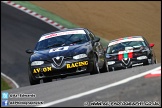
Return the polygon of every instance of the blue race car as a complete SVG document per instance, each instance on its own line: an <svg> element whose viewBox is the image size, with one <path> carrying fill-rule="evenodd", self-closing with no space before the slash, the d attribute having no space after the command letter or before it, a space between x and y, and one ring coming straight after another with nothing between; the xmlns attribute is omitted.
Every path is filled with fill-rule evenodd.
<svg viewBox="0 0 162 108"><path fill-rule="evenodd" d="M71 75L88 72L92 75L101 72L107 72L108 70L108 65L107 65L105 52L101 43L100 42L100 38L96 37L92 32L85 28L75 28L73 29L67 29L49 33L42 35L36 45L34 50L27 49L26 52L27 53L31 54L28 64L29 70L29 77L30 83L31 85L38 84L39 84L41 79L43 79L43 83L52 81L53 78L63 78L67 76L67 75Z"/></svg>

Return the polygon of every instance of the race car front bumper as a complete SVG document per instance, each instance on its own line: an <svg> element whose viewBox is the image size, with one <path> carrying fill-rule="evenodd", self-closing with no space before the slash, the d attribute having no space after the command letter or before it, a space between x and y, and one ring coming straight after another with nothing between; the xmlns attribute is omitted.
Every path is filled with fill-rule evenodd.
<svg viewBox="0 0 162 108"><path fill-rule="evenodd" d="M61 65L59 66L58 66L54 63L42 64L44 65L36 66L31 66L30 71L31 72L33 77L37 79L50 78L56 78L64 76L78 74L82 73L91 72L93 68L92 69L93 65L93 60L89 60L88 58L84 58L82 59L76 60L72 59L74 60L63 61Z"/></svg>
<svg viewBox="0 0 162 108"><path fill-rule="evenodd" d="M114 70L112 71L116 70L130 68L137 66L147 65L148 63L148 59L138 60L136 58L132 58L132 59L127 60L127 62L123 60L117 61L115 61L111 62L113 61L108 61L108 66L110 71Z"/></svg>

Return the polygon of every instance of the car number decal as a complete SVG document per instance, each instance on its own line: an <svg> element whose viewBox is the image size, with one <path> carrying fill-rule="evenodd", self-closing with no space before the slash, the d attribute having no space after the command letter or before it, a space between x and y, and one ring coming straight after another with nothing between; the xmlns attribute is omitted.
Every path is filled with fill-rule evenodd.
<svg viewBox="0 0 162 108"><path fill-rule="evenodd" d="M64 46L66 47L62 47L54 48L50 49L49 53L54 52L63 51L68 50L69 46Z"/></svg>

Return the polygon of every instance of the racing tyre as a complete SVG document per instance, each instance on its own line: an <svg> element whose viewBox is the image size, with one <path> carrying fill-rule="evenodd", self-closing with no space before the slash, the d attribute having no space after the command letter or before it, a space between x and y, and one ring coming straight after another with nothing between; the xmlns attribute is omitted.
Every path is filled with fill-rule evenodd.
<svg viewBox="0 0 162 108"><path fill-rule="evenodd" d="M34 79L33 78L29 72L29 77L30 85L33 85L40 84L40 80Z"/></svg>
<svg viewBox="0 0 162 108"><path fill-rule="evenodd" d="M152 59L152 64L156 64L157 62L157 60L156 59Z"/></svg>
<svg viewBox="0 0 162 108"><path fill-rule="evenodd" d="M93 69L90 73L90 75L92 75L100 73L99 67L96 55L95 54L93 61L94 61L93 65Z"/></svg>
<svg viewBox="0 0 162 108"><path fill-rule="evenodd" d="M52 79L50 78L45 78L44 80L43 78L43 83L52 82Z"/></svg>
<svg viewBox="0 0 162 108"><path fill-rule="evenodd" d="M104 60L104 64L101 70L100 71L101 73L108 72L109 72L109 69L108 64L106 60Z"/></svg>
<svg viewBox="0 0 162 108"><path fill-rule="evenodd" d="M157 59L155 59L155 64L157 64Z"/></svg>
<svg viewBox="0 0 162 108"><path fill-rule="evenodd" d="M156 64L156 62L158 60L154 59L153 57L151 58L151 63L150 64ZM149 64L149 63L148 63Z"/></svg>

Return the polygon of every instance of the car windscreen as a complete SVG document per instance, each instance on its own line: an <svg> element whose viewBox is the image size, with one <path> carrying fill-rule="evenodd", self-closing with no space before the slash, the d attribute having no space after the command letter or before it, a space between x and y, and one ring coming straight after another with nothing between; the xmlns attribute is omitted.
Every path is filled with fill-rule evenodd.
<svg viewBox="0 0 162 108"><path fill-rule="evenodd" d="M35 50L42 50L56 47L67 46L78 44L82 44L89 41L89 39L88 39L86 34L71 34L67 35L64 35L58 36L43 40L39 41L36 45Z"/></svg>
<svg viewBox="0 0 162 108"><path fill-rule="evenodd" d="M123 42L119 43L109 46L108 47L106 52L109 54L116 53L120 52L118 51L123 51L129 49L138 49L142 46L146 46L146 43L143 41L126 41L128 42Z"/></svg>

